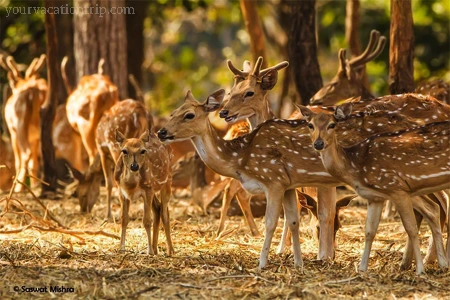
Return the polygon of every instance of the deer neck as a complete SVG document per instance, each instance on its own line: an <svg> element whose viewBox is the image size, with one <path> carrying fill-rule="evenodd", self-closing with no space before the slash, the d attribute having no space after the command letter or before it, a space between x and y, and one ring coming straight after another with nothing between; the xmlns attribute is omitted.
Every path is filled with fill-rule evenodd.
<svg viewBox="0 0 450 300"><path fill-rule="evenodd" d="M360 93L361 99L371 99L376 97L363 85L365 84L361 84L361 88L359 89L361 89Z"/></svg>
<svg viewBox="0 0 450 300"><path fill-rule="evenodd" d="M343 147L339 145L336 136L334 136L332 143L321 152L320 151L320 156L323 164L327 171L334 177L339 180L343 182L350 182L353 180L349 180L349 177L352 172L348 171L355 169L351 164L347 158L348 154Z"/></svg>
<svg viewBox="0 0 450 300"><path fill-rule="evenodd" d="M207 124L205 132L201 135L194 136L191 140L198 154L206 165L215 172L224 176L236 178L237 176L236 169L238 164L237 161L238 153L232 150L231 144L220 138L208 119L206 121Z"/></svg>
<svg viewBox="0 0 450 300"><path fill-rule="evenodd" d="M261 111L259 111L252 116L248 118L251 128L251 130L253 130L260 124L268 120L276 118L275 117L275 116L270 108L269 102L266 96L264 96L263 103L263 107Z"/></svg>

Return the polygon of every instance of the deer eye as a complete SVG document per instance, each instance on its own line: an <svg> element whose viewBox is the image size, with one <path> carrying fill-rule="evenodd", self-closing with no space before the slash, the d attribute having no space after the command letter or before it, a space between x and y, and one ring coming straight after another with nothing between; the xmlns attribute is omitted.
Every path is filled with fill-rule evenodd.
<svg viewBox="0 0 450 300"><path fill-rule="evenodd" d="M140 153L142 154L142 155L146 153L148 151L146 149L142 149Z"/></svg>
<svg viewBox="0 0 450 300"><path fill-rule="evenodd" d="M129 154L127 153L129 152L125 149L122 149L121 152L125 155Z"/></svg>
<svg viewBox="0 0 450 300"><path fill-rule="evenodd" d="M313 128L314 130L314 125L312 123L308 123L308 128L312 130Z"/></svg>
<svg viewBox="0 0 450 300"><path fill-rule="evenodd" d="M335 123L331 123L328 125L328 129L333 129L337 126L336 125Z"/></svg>
<svg viewBox="0 0 450 300"><path fill-rule="evenodd" d="M255 94L254 93L253 91L247 91L244 96L244 98L251 97Z"/></svg>
<svg viewBox="0 0 450 300"><path fill-rule="evenodd" d="M195 114L191 113L187 113L184 117L183 119L186 120L191 120L195 118Z"/></svg>

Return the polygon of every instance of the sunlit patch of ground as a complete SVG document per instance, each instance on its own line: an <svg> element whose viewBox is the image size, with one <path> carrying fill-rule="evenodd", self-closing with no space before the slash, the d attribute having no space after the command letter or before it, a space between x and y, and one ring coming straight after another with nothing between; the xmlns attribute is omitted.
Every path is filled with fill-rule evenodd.
<svg viewBox="0 0 450 300"><path fill-rule="evenodd" d="M263 239L252 237L242 217L231 217L221 240L215 240L218 223L216 216L202 216L197 208L191 207L188 199L172 199L171 206L172 237L176 253L173 257L166 257L165 234L160 230L159 254L153 257L146 254L146 235L141 223L143 203L133 203L130 210L131 221L128 227L125 254L119 251L119 240L101 235L72 235L28 229L20 233L1 235L0 258L0 299L34 297L49 298L50 286L61 286L73 288L74 292L50 293L68 299L81 298L167 298L171 299L180 298L245 298L282 299L299 297L308 299L325 298L347 298L351 297L372 299L399 298L422 299L442 299L450 297L450 272L440 272L436 263L426 267L428 275L417 277L414 270L400 271L400 263L406 236L398 218L381 224L372 252L368 272L364 274L356 272L363 248L365 208L353 206L343 210L342 218L343 228L338 234L338 247L335 261L316 261L317 243L310 233L308 216L303 216L301 224L301 236L304 265L303 270L293 269L293 258L290 251L282 255L276 255L275 250L281 236L282 219L276 232L267 269L258 274L256 268ZM91 215L80 215L77 200L72 198L60 201L44 200L49 210L64 224L74 230L100 230L120 236L119 201L114 201L115 223L104 223L106 209L104 194ZM0 220L0 230L9 230L22 227L25 223L21 215L8 214ZM17 195L29 210L36 214L42 214L42 210L29 195ZM423 225L420 236L423 256L426 250L430 232L427 226ZM22 290L22 286L28 288L47 288L48 292L28 294L14 291L14 286ZM264 233L264 219L257 219L259 230Z"/></svg>

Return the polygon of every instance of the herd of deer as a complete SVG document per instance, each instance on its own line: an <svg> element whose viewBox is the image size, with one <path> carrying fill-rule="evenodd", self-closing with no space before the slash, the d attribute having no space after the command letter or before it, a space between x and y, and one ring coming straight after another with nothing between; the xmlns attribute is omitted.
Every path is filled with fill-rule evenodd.
<svg viewBox="0 0 450 300"><path fill-rule="evenodd" d="M303 266L299 236L299 204L311 210L318 220L319 236L318 259L334 258L335 235L340 226L339 209L348 204L355 195L350 195L336 201L336 186L347 185L368 201L364 252L359 270L367 270L371 247L379 224L384 202L389 199L395 205L409 238L401 266L405 270L415 260L417 274L425 272L419 245L418 228L425 217L432 232L425 264L437 259L440 268L448 268L450 257L450 238L445 248L442 233L445 227L450 231L448 196L442 191L450 188L450 106L428 95L447 99L449 88L442 81L420 87L420 94L389 95L376 98L363 86L359 72L364 65L378 56L383 49L386 41L377 31L372 31L367 49L359 56L347 61L345 50L339 50L340 66L337 75L311 99L312 107L301 106L287 119L277 119L272 112L266 94L276 85L279 71L289 66L287 61L261 70L262 57L252 66L247 60L240 71L228 60L228 66L234 75L234 85L227 94L223 89L217 90L200 103L189 90L183 104L173 112L162 128L154 125L153 117L142 102L130 99L119 101L117 88L103 73L100 61L98 74L84 76L74 90L66 81L65 59L62 63L62 74L69 96L65 105L58 107L52 133L56 156L66 160L77 183L77 193L81 212L91 212L99 197L101 181L105 180L108 208L106 218L112 219L111 203L113 185L117 186L121 207L121 249L125 250L125 237L130 204L142 197L144 201L143 223L148 239L148 254L156 254L160 219L163 223L169 255L174 253L170 232L169 202L173 182L188 178L194 203L206 211L212 201L222 195L222 207L218 235L222 232L231 200L236 197L253 235L259 235L253 214L265 216L265 236L259 262L259 270L267 265L270 245L283 207L284 213L284 228L277 252L282 253L292 238L295 267ZM35 59L27 69L23 79L13 57L0 57L0 65L7 70L12 94L5 104L5 118L10 134L17 179L23 183L27 173L38 179L39 153L39 109L46 96L46 80L38 78L38 71L44 65L45 56ZM233 126L225 137L216 130L210 120L210 114L218 111L221 118ZM181 153L178 142L190 140L196 152L188 153L175 162L172 152ZM213 171L224 177L210 184ZM2 151L2 163L7 162L6 151ZM22 184L15 186L15 191L21 192ZM8 181L1 177L0 188ZM7 142L2 140L2 149L7 149Z"/></svg>

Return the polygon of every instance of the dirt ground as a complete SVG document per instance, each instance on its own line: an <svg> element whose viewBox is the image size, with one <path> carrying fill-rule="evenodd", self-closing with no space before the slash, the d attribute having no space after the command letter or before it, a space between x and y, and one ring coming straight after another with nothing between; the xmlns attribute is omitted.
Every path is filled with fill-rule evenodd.
<svg viewBox="0 0 450 300"><path fill-rule="evenodd" d="M133 203L130 210L131 221L128 227L125 254L119 251L119 240L105 235L91 235L79 233L75 235L44 231L31 227L18 233L0 234L0 299L36 297L40 298L61 297L67 299L83 298L92 299L241 299L249 298L278 299L297 298L314 299L318 298L401 299L450 299L450 272L440 272L436 263L426 267L427 275L416 277L414 270L400 271L400 264L406 236L398 218L381 224L371 255L368 273L358 273L357 268L363 251L365 206L352 206L344 210L342 216L343 229L337 235L339 246L334 261L316 261L317 241L310 233L308 216L302 216L301 235L304 270L293 269L293 257L290 251L280 256L274 253L281 236L282 224L281 218L273 241L268 267L259 274L256 269L263 238L252 238L242 217L231 217L227 223L226 232L220 239L216 240L217 216L202 216L198 209L191 206L188 198L174 198L171 203L172 236L176 253L171 258L166 255L165 234L160 230L159 254L153 257L146 254L146 235L141 223L143 203ZM77 199L51 200L43 201L53 215L70 230L85 231L102 231L120 236L120 224L103 222L106 212L105 199L103 195L91 215L80 215ZM0 230L4 231L22 228L31 220L15 208L16 213L5 214L0 220ZM33 215L43 215L43 210L29 193L16 196ZM428 227L424 224L421 230L421 249L424 256L430 234ZM120 211L120 205L115 201L113 209L117 221ZM257 220L260 232L264 232L264 219ZM5 202L1 202L3 212ZM40 290L31 291L32 287Z"/></svg>

